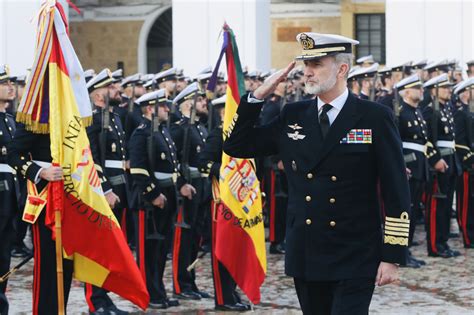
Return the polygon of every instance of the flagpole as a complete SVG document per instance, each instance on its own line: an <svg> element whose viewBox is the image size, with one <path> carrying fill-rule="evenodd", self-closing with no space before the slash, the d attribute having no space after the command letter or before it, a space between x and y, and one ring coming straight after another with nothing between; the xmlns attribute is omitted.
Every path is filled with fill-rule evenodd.
<svg viewBox="0 0 474 315"><path fill-rule="evenodd" d="M64 293L63 270L63 257L62 234L62 218L61 214L63 205L62 195L63 181L51 182L53 197L52 195L53 206L55 217L55 234L56 256L57 287L58 315L64 315L65 313Z"/></svg>

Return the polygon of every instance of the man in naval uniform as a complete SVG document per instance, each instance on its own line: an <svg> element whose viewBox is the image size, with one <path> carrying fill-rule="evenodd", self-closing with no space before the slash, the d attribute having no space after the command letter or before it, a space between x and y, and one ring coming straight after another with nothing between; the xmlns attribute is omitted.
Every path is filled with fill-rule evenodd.
<svg viewBox="0 0 474 315"><path fill-rule="evenodd" d="M250 158L280 153L286 171L289 185L285 268L286 274L294 278L295 288L304 314L367 314L375 284L384 285L398 280L398 265L405 262L408 244L410 208L409 188L405 168L400 137L391 111L385 107L375 103L357 98L347 91L347 77L352 61L352 46L359 42L337 35L312 33L301 33L296 37L303 49L302 54L296 58L304 61L305 87L308 93L315 95L316 99L288 104L272 122L263 126L256 126L263 101L287 75L294 66L294 61L284 70L279 72L252 93L242 96L228 139L224 142L224 151L232 157ZM379 203L378 184L380 184L381 196L384 205L385 217L381 219Z"/></svg>

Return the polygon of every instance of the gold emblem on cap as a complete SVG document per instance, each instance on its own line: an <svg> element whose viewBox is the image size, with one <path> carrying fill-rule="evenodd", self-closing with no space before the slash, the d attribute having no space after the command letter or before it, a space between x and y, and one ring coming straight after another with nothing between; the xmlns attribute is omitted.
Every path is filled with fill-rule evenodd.
<svg viewBox="0 0 474 315"><path fill-rule="evenodd" d="M302 33L300 37L300 42L304 50L314 49L315 43L314 39L310 37L306 34Z"/></svg>

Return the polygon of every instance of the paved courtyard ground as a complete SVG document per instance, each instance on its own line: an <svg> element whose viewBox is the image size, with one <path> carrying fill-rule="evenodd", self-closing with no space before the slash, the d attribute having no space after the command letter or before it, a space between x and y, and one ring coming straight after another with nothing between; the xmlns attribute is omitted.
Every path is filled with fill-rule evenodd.
<svg viewBox="0 0 474 315"><path fill-rule="evenodd" d="M425 260L428 265L419 269L400 269L401 279L399 284L376 288L370 309L370 314L474 314L474 249L467 250L462 247L460 238L450 239L450 246L462 252L460 257L447 259L427 257L423 230L418 225L416 238L421 244L413 248L412 252L417 257ZM268 271L266 280L262 288L262 303L255 306L254 314L301 314L291 278L285 277L283 257L276 255L268 255ZM10 279L7 295L10 301L10 314L31 314L32 261ZM164 311L148 310L145 314L220 314L214 311L214 301L210 300L192 301L182 301L181 306ZM68 305L68 314L88 314L82 284L74 282ZM198 286L208 292L213 292L209 257L207 256L197 268ZM135 314L144 314L128 302L113 295L114 300L118 306ZM167 266L166 284L171 290L170 265ZM16 264L20 260L16 259L11 264Z"/></svg>

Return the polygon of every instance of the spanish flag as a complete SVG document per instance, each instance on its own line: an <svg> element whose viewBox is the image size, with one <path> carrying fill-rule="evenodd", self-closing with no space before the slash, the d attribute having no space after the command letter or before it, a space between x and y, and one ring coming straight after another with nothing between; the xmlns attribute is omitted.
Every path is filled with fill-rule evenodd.
<svg viewBox="0 0 474 315"><path fill-rule="evenodd" d="M64 172L64 181L59 183L59 190L50 183L47 195L46 223L53 229L55 225L54 208L59 204L62 214L62 241L64 257L74 261L74 277L78 280L112 291L144 309L148 306L149 296L143 279L124 238L118 222L105 199L94 165L85 128L91 121L92 112L82 68L70 41L63 9L57 1L47 1L41 8L38 18L37 49L35 59L25 92L18 110L17 120L26 124L27 128L33 132L50 134L53 164L61 166Z"/></svg>
<svg viewBox="0 0 474 315"><path fill-rule="evenodd" d="M233 158L223 153L218 187L213 187L213 191L219 190L220 202L216 215L217 219L215 253L217 257L228 270L236 282L252 303L256 304L260 303L260 287L264 281L266 272L266 261L265 242L260 185L255 172L255 165L253 160ZM232 129L233 119L237 110L239 100L245 92L244 80L237 47L233 31L225 24L224 29L224 42L220 56L207 89L212 91L222 57L225 53L228 79L226 94L225 114L223 126L223 136L225 141L227 132Z"/></svg>

